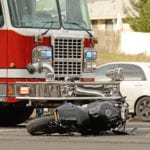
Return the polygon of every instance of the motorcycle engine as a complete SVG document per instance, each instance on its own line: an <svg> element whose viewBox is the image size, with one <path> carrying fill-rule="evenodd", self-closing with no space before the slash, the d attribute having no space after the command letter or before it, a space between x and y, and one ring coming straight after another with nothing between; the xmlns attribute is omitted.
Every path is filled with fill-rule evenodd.
<svg viewBox="0 0 150 150"><path fill-rule="evenodd" d="M104 130L109 130L111 128L115 128L118 124L118 123L121 119L121 110L117 107L114 105L114 103L107 101L99 101L89 104L88 109L87 107L90 120L90 126L95 129Z"/></svg>
<svg viewBox="0 0 150 150"><path fill-rule="evenodd" d="M119 122L123 121L122 120L121 115L121 108L115 105L118 104L114 101L97 101L86 105L81 106L77 106L71 103L67 103L57 108L58 119L64 124L67 125L69 124L73 124L79 127L80 128L84 128L101 131L105 131L118 126Z"/></svg>

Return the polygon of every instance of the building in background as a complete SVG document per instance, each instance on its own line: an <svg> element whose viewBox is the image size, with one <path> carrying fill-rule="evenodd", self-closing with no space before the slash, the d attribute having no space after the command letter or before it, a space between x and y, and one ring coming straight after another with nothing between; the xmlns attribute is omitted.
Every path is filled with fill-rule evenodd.
<svg viewBox="0 0 150 150"><path fill-rule="evenodd" d="M127 15L125 13L125 8L130 6L129 0L88 0L88 4L90 17L92 24L93 29L97 30L110 31L122 30L125 31L130 31L131 29L129 26L129 24L125 23L124 20L125 19Z"/></svg>
<svg viewBox="0 0 150 150"><path fill-rule="evenodd" d="M125 22L125 17L126 19L127 15L124 10L128 8L133 11L134 11L131 6L130 1L131 0L86 0L88 1L89 13L92 24L92 27L94 31L95 29L100 44L98 46L98 51L104 50L116 52L118 51L127 54L134 54L132 55L141 54L145 54L149 56L150 56L150 33L135 32L130 28L129 24Z"/></svg>

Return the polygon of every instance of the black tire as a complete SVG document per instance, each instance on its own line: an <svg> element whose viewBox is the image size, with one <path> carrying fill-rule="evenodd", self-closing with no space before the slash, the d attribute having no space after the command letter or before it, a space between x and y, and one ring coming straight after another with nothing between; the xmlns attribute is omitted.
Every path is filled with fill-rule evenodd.
<svg viewBox="0 0 150 150"><path fill-rule="evenodd" d="M21 103L17 103L15 104L10 104L4 105L0 105L0 126L12 126L22 123L28 119L31 115L33 112L34 108L32 107L26 107L25 104Z"/></svg>
<svg viewBox="0 0 150 150"><path fill-rule="evenodd" d="M52 119L50 115L49 116L45 116L35 119L32 120L28 122L27 126L26 127L27 130L29 134L34 135L42 135L47 133L48 126L48 122L49 124L50 120L52 120Z"/></svg>
<svg viewBox="0 0 150 150"><path fill-rule="evenodd" d="M141 97L143 98L139 99L136 105L135 109L137 118L143 121L150 121L150 97Z"/></svg>

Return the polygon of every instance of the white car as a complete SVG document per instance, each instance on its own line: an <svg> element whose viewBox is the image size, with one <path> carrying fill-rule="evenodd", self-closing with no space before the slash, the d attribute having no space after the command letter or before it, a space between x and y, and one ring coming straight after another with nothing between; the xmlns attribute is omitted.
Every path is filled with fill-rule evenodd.
<svg viewBox="0 0 150 150"><path fill-rule="evenodd" d="M99 66L96 71L96 75L95 80L98 81L110 81L110 78L105 75L109 70L112 70L119 67L119 68L123 68L125 71L125 77L123 81L121 81L120 86L120 91L123 96L126 96L127 103L129 104L129 112L136 115L138 118L144 121L150 121L150 63L146 62L112 62L114 63L109 63Z"/></svg>

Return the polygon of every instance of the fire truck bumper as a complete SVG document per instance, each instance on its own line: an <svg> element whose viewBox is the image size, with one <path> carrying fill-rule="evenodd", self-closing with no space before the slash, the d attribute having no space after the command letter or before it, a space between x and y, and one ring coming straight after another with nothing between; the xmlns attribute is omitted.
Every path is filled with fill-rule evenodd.
<svg viewBox="0 0 150 150"><path fill-rule="evenodd" d="M9 85L14 92L12 92L9 96L9 97L13 97L19 100L26 100L43 102L51 102L78 101L91 101L101 99L109 100L110 98L113 99L120 98L121 96L119 90L119 82L18 82L14 83L10 83Z"/></svg>

